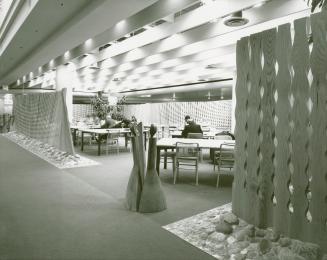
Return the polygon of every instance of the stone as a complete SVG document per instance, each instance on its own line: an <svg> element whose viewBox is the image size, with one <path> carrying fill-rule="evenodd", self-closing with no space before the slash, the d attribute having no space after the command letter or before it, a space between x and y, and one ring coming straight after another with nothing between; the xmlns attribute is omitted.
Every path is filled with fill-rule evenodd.
<svg viewBox="0 0 327 260"><path fill-rule="evenodd" d="M322 258L322 260L327 260L327 254L324 254Z"/></svg>
<svg viewBox="0 0 327 260"><path fill-rule="evenodd" d="M230 254L236 254L241 253L242 255L241 251L247 248L250 244L248 241L243 241L239 242L235 241L237 242L231 243L228 245L228 249ZM248 252L247 251L243 253L244 255Z"/></svg>
<svg viewBox="0 0 327 260"><path fill-rule="evenodd" d="M241 254L235 254L231 255L231 258L229 259L234 260L245 260L246 258L246 256Z"/></svg>
<svg viewBox="0 0 327 260"><path fill-rule="evenodd" d="M316 244L305 242L304 242L297 240L293 240L292 242L291 249L293 252L301 256L306 259L311 260L321 259L321 252L320 247Z"/></svg>
<svg viewBox="0 0 327 260"><path fill-rule="evenodd" d="M263 253L261 254L267 254L265 253L269 252L272 247L271 241L265 238L263 238L258 244L258 248L259 252Z"/></svg>
<svg viewBox="0 0 327 260"><path fill-rule="evenodd" d="M237 216L236 216L232 213L228 213L224 215L222 216L224 217L222 217L225 222L231 225L237 225L239 224L239 220Z"/></svg>
<svg viewBox="0 0 327 260"><path fill-rule="evenodd" d="M286 237L283 237L279 239L279 243L281 247L289 247L287 246L291 245L291 239Z"/></svg>
<svg viewBox="0 0 327 260"><path fill-rule="evenodd" d="M225 240L226 239L226 235L222 233L215 232L211 234L207 237L208 242L209 241L215 243L221 242Z"/></svg>
<svg viewBox="0 0 327 260"><path fill-rule="evenodd" d="M247 225L245 229L246 231L247 229L247 236L252 237L256 236L255 235L255 227L252 225Z"/></svg>
<svg viewBox="0 0 327 260"><path fill-rule="evenodd" d="M310 259L306 259L301 256L300 256L296 254L290 249L286 247L282 247L278 253L278 256L280 260L308 260Z"/></svg>
<svg viewBox="0 0 327 260"><path fill-rule="evenodd" d="M232 236L231 236L227 238L227 242L228 244L232 244L237 241L236 240L233 236Z"/></svg>
<svg viewBox="0 0 327 260"><path fill-rule="evenodd" d="M255 230L255 236L260 237L265 237L266 233L266 230L257 228Z"/></svg>
<svg viewBox="0 0 327 260"><path fill-rule="evenodd" d="M271 241L273 242L277 242L279 240L280 236L278 233L271 231L272 232L267 232L266 237L267 238Z"/></svg>
<svg viewBox="0 0 327 260"><path fill-rule="evenodd" d="M237 241L244 241L248 236L248 230L243 229L238 231L233 235L235 237Z"/></svg>
<svg viewBox="0 0 327 260"><path fill-rule="evenodd" d="M233 230L231 226L227 223L223 221L221 221L217 223L215 228L217 233L218 232L225 234L231 234Z"/></svg>

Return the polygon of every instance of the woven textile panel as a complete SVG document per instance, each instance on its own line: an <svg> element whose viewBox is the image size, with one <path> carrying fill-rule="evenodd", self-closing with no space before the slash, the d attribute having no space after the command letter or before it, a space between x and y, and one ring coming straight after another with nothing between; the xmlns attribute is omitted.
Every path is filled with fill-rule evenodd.
<svg viewBox="0 0 327 260"><path fill-rule="evenodd" d="M82 121L89 116L93 115L95 112L92 105L90 104L73 104L73 122L76 123L79 121Z"/></svg>
<svg viewBox="0 0 327 260"><path fill-rule="evenodd" d="M235 174L233 186L233 212L249 222L261 227L271 226L279 233L295 238L316 243L326 250L327 244L327 117L327 12L323 12L294 21L294 30L288 24L243 38L237 42L236 122L236 151ZM313 43L308 42L308 36L312 32Z"/></svg>
<svg viewBox="0 0 327 260"><path fill-rule="evenodd" d="M64 91L51 93L42 93L23 95L15 95L13 101L14 129L18 132L30 137L52 145L62 151L64 151L70 154L75 154L73 146L68 118L66 105L64 97Z"/></svg>
<svg viewBox="0 0 327 260"><path fill-rule="evenodd" d="M157 103L153 103L138 105L128 105L124 106L124 115L130 118L133 114L140 121L144 122L146 124L152 123L164 125L170 125L179 126L184 125L184 119L185 115L190 115L198 123L212 126L224 130L231 130L231 111L232 107L230 99L225 101L194 102L177 102Z"/></svg>

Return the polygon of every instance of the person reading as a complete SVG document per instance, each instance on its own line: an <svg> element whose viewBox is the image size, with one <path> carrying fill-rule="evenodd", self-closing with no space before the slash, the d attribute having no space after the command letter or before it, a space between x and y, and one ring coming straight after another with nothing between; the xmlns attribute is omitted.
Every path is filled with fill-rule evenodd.
<svg viewBox="0 0 327 260"><path fill-rule="evenodd" d="M187 121L187 125L185 125L184 130L182 132L182 136L183 138L187 138L188 134L191 133L203 133L203 132L200 125L196 124L195 121L190 118L188 118ZM186 120L186 117L185 118Z"/></svg>

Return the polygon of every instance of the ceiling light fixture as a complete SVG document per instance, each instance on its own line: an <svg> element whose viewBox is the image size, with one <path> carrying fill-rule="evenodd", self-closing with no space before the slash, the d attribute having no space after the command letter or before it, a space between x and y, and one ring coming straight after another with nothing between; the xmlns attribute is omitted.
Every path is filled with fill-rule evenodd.
<svg viewBox="0 0 327 260"><path fill-rule="evenodd" d="M228 16L224 19L224 23L226 26L233 27L237 27L242 26L248 23L250 21L242 16L242 11L237 11L239 12L235 12Z"/></svg>
<svg viewBox="0 0 327 260"><path fill-rule="evenodd" d="M253 8L258 8L262 6L269 1L267 0L265 1L263 1L256 4L251 7Z"/></svg>

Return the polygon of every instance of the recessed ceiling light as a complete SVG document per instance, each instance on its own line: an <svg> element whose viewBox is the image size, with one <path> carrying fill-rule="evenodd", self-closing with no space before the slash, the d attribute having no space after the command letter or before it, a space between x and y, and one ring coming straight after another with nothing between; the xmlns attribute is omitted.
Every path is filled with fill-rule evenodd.
<svg viewBox="0 0 327 260"><path fill-rule="evenodd" d="M233 27L237 27L242 26L248 23L250 21L242 16L242 11L241 11L233 13L229 16L228 16L224 19L224 23L226 26Z"/></svg>

